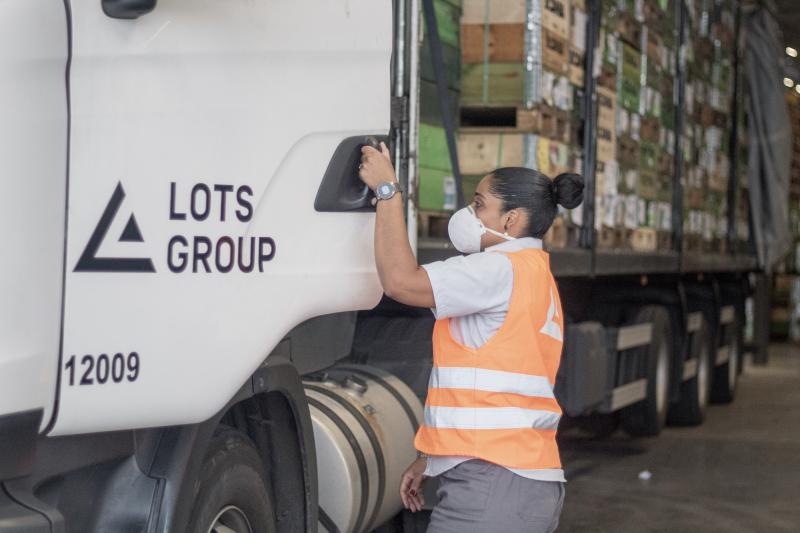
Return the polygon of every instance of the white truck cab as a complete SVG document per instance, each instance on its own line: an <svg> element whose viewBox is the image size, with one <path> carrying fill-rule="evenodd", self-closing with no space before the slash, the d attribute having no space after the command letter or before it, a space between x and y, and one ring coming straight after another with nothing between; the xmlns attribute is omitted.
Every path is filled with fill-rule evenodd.
<svg viewBox="0 0 800 533"><path fill-rule="evenodd" d="M101 1L25 1L3 2L3 114L12 120L3 120L4 234L18 244L3 262L3 284L0 407L3 413L43 408L42 429L49 424L51 436L201 422L223 407L289 330L309 317L375 306L381 293L374 269L370 212L316 212L315 197L337 146L349 137L389 132L392 15L390 2L163 1L143 17L129 20L107 17Z"/></svg>
<svg viewBox="0 0 800 533"><path fill-rule="evenodd" d="M187 463L201 461L219 419L236 399L250 398L266 417L287 417L285 437L270 435L272 447L294 447L300 484L286 492L286 506L270 495L283 530L315 529L316 483L308 413L297 369L314 370L313 358L303 363L281 342L294 327L314 317L328 316L352 335L352 316L334 314L375 307L383 294L373 265L373 209L353 167L366 138L390 133L394 5L390 1L330 0L6 0L0 3L0 224L3 241L0 286L0 481L8 480L0 506L0 529L72 531L188 531L189 501L180 486L191 486L198 475L176 474L173 488L165 481L170 472L154 473L158 462L186 473ZM102 511L109 499L88 509L61 509L70 488L48 480L58 473L66 478L86 465L118 464L135 455L143 484L180 503L150 515L150 504L124 518ZM48 448L51 461L74 464L54 468L45 465ZM164 448L166 435L187 443ZM177 462L162 458L179 450L186 455ZM268 390L281 391L282 400L265 399ZM114 492L108 486L97 493L102 499ZM75 464L74 455L96 455ZM273 475L291 463L285 456ZM83 498L93 493L82 484Z"/></svg>

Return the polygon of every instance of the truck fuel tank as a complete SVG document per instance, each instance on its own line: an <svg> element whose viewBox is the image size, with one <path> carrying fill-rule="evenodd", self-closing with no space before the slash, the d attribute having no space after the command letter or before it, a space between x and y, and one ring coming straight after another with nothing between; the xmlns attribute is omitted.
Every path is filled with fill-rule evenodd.
<svg viewBox="0 0 800 533"><path fill-rule="evenodd" d="M342 532L369 532L395 515L402 507L398 489L403 472L416 457L413 438L422 420L422 405L411 389L395 376L378 368L364 365L337 365L326 371L308 376L304 382L312 420L316 449L319 485L320 531L328 530L331 522Z"/></svg>

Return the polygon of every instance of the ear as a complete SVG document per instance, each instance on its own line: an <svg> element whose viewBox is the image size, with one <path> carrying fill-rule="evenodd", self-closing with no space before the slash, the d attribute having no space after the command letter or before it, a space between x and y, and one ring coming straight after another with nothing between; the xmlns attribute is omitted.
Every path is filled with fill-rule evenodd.
<svg viewBox="0 0 800 533"><path fill-rule="evenodd" d="M512 227L518 222L519 218L518 209L511 209L506 215L506 220L504 223L504 231L506 231Z"/></svg>

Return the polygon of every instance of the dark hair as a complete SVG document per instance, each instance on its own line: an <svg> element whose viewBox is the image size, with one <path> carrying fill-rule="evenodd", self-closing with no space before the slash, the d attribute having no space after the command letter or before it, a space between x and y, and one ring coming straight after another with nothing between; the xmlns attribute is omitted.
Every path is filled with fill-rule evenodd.
<svg viewBox="0 0 800 533"><path fill-rule="evenodd" d="M582 176L572 173L561 173L552 180L537 170L521 167L506 167L497 169L491 175L490 192L502 200L504 212L518 208L524 209L528 215L529 223L527 232L531 237L542 238L552 224L557 212L557 204L569 209L577 207L582 202L584 184Z"/></svg>

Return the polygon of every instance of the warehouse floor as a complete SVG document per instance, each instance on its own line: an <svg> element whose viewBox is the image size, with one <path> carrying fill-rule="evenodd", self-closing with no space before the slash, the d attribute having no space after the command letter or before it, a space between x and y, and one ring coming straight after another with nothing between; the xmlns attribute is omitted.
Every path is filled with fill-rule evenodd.
<svg viewBox="0 0 800 533"><path fill-rule="evenodd" d="M740 380L735 402L731 405L710 405L705 424L694 428L667 428L659 437L650 439L630 439L620 432L605 440L583 437L577 430L567 431L561 447L568 478L567 494L558 532L612 531L617 532L665 531L720 532L749 531L800 531L800 346L772 345L770 351L770 364L765 367L747 366ZM650 471L650 480L639 479L642 471Z"/></svg>

